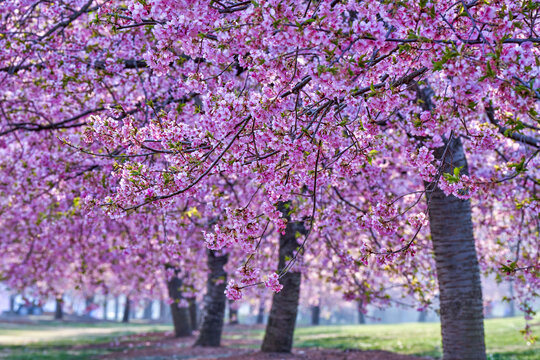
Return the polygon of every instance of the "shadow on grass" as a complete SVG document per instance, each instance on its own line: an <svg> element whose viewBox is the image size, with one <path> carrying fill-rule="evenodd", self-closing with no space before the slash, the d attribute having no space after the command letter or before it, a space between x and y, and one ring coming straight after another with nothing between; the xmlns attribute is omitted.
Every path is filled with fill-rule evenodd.
<svg viewBox="0 0 540 360"><path fill-rule="evenodd" d="M41 343L33 343L18 345L0 345L0 359L15 360L77 360L94 359L98 356L134 348L133 346L128 347L119 343L112 344L122 338L138 334L134 332L120 332L99 336L84 336ZM155 336L150 335L146 337L139 337L139 340L149 339L154 340Z"/></svg>
<svg viewBox="0 0 540 360"><path fill-rule="evenodd" d="M13 360L83 360L92 359L97 356L109 353L109 351L104 349L94 349L74 350L50 348L43 348L41 349L12 349L0 351L0 357L4 359Z"/></svg>
<svg viewBox="0 0 540 360"><path fill-rule="evenodd" d="M364 336L334 335L336 336L323 337L319 337L315 339L298 339L295 343L295 347L314 348L330 348L342 350L356 349L363 350L382 350L421 356L427 356L436 358L441 356L441 351L440 347L435 345L430 349L426 349L425 343L421 350L418 347L416 343L411 343L403 342L397 339L391 343L381 345L380 340L369 336Z"/></svg>
<svg viewBox="0 0 540 360"><path fill-rule="evenodd" d="M538 350L530 349L532 350L523 351L501 352L490 354L487 356L488 360L537 360L540 358L540 354Z"/></svg>

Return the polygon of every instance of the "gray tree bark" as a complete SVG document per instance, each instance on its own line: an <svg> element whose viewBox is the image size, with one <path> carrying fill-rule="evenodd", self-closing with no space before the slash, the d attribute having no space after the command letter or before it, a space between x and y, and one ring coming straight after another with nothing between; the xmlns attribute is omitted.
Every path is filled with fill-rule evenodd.
<svg viewBox="0 0 540 360"><path fill-rule="evenodd" d="M284 288L279 292L274 294L271 309L268 320L264 339L261 347L261 351L266 352L278 352L287 353L291 352L299 299L301 278L301 273L290 271L281 277L280 282ZM296 233L306 234L306 230L303 222L292 222L288 213L288 203L279 203L278 208L284 215L288 221L284 234L280 235L279 257L278 274L287 264L287 260L293 257L298 245Z"/></svg>
<svg viewBox="0 0 540 360"><path fill-rule="evenodd" d="M193 330L196 330L198 327L198 306L195 298L188 298L189 308L190 319L191 325Z"/></svg>
<svg viewBox="0 0 540 360"><path fill-rule="evenodd" d="M137 313L137 307L133 305L136 305L132 303L130 305L130 315L129 315L131 319L136 319Z"/></svg>
<svg viewBox="0 0 540 360"><path fill-rule="evenodd" d="M264 322L264 313L265 311L264 302L265 301L261 300L259 306L258 312L256 320L256 324L263 324Z"/></svg>
<svg viewBox="0 0 540 360"><path fill-rule="evenodd" d="M229 312L229 323L230 325L234 325L239 324L238 315L238 309L233 309L233 303L230 299L228 302Z"/></svg>
<svg viewBox="0 0 540 360"><path fill-rule="evenodd" d="M199 336L195 344L196 346L215 347L220 346L223 326L226 300L225 292L227 276L224 267L228 260L228 255L217 256L213 250L207 251L209 272L207 282L207 292L204 298L204 306L201 326Z"/></svg>
<svg viewBox="0 0 540 360"><path fill-rule="evenodd" d="M366 323L364 311L363 313L363 305L362 301L358 301L357 307L358 311L358 323L360 324L364 324Z"/></svg>
<svg viewBox="0 0 540 360"><path fill-rule="evenodd" d="M430 184L426 184L426 196L429 202L428 210L431 234L434 250L440 295L440 313L444 360L461 359L486 359L484 338L482 293L481 282L474 237L470 201L460 199L454 196L446 196L439 187L432 189ZM445 162L443 173L453 173L454 168L463 166L460 174L468 174L467 163L464 150L460 139L452 139L446 151ZM442 160L446 145L434 151L436 158Z"/></svg>
<svg viewBox="0 0 540 360"><path fill-rule="evenodd" d="M124 309L122 321L123 323L127 323L129 322L130 314L130 301L129 297L126 296Z"/></svg>
<svg viewBox="0 0 540 360"><path fill-rule="evenodd" d="M63 319L63 300L61 297L56 299L55 310L55 314L54 319L59 320Z"/></svg>
<svg viewBox="0 0 540 360"><path fill-rule="evenodd" d="M9 309L10 314L14 314L15 312L15 301L16 295L12 294L9 298L9 305L10 311Z"/></svg>
<svg viewBox="0 0 540 360"><path fill-rule="evenodd" d="M319 325L320 321L320 306L318 305L314 305L316 306L311 306L311 325L315 325L313 326Z"/></svg>
<svg viewBox="0 0 540 360"><path fill-rule="evenodd" d="M509 282L509 286L510 300L508 306L508 311L505 317L514 317L515 315L514 293L513 281L511 281Z"/></svg>
<svg viewBox="0 0 540 360"><path fill-rule="evenodd" d="M108 301L107 296L105 296L103 304L103 319L106 320L108 319Z"/></svg>
<svg viewBox="0 0 540 360"><path fill-rule="evenodd" d="M143 314L143 318L148 320L152 320L152 309L153 301L151 300L149 300L149 303L145 306Z"/></svg>
<svg viewBox="0 0 540 360"><path fill-rule="evenodd" d="M160 301L160 320L163 321L168 321L171 315L170 314L170 306L167 305L165 301L161 300L163 301Z"/></svg>
<svg viewBox="0 0 540 360"><path fill-rule="evenodd" d="M192 330L190 318L189 311L187 307L179 307L178 305L183 299L182 292L183 280L177 276L181 272L177 269L175 269L175 277L168 281L168 290L170 298L174 301L170 306L173 323L175 331L175 337L182 337L189 336L192 334Z"/></svg>
<svg viewBox="0 0 540 360"><path fill-rule="evenodd" d="M114 307L114 311L115 315L114 318L117 322L119 319L119 297L117 296L115 296Z"/></svg>
<svg viewBox="0 0 540 360"><path fill-rule="evenodd" d="M426 322L427 320L427 310L422 310L424 311L420 311L418 316L418 320L416 321L421 322Z"/></svg>
<svg viewBox="0 0 540 360"><path fill-rule="evenodd" d="M94 301L94 296L89 296L91 297L86 297L85 302L86 307L84 316L89 317L91 317L91 310L89 310L92 305L93 305Z"/></svg>

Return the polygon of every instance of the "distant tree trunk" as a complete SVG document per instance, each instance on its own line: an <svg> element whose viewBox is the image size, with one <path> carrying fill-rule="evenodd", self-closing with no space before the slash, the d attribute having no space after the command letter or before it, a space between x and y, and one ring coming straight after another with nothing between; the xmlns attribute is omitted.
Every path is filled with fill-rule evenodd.
<svg viewBox="0 0 540 360"><path fill-rule="evenodd" d="M264 339L261 348L262 352L291 352L293 341L293 336L297 314L299 298L301 278L301 273L290 270L279 279L284 288L279 293L274 293ZM284 215L288 221L284 234L280 235L278 274L284 269L288 262L294 255L294 253L298 246L296 235L298 233L305 234L306 230L303 222L291 222L289 212L290 202L278 204L278 208Z"/></svg>
<svg viewBox="0 0 540 360"><path fill-rule="evenodd" d="M513 281L510 281L509 284L509 290L510 296L509 305L508 311L506 316L509 317L514 317L515 315L514 293Z"/></svg>
<svg viewBox="0 0 540 360"><path fill-rule="evenodd" d="M131 319L136 319L137 313L137 309L136 304L131 303L130 306L130 315L129 315Z"/></svg>
<svg viewBox="0 0 540 360"><path fill-rule="evenodd" d="M162 321L167 321L170 315L170 306L169 306L164 302L166 301L161 300L160 303L160 320Z"/></svg>
<svg viewBox="0 0 540 360"><path fill-rule="evenodd" d="M10 313L13 314L15 313L15 303L16 295L12 294L9 298L9 303Z"/></svg>
<svg viewBox="0 0 540 360"><path fill-rule="evenodd" d="M256 324L263 324L264 322L264 310L265 312L264 302L265 301L261 300L259 306L258 312L256 320Z"/></svg>
<svg viewBox="0 0 540 360"><path fill-rule="evenodd" d="M432 189L432 185L428 183L426 187L426 196L429 202L428 207L431 235L433 243L440 295L440 311L444 360L457 359L486 359L484 337L482 290L474 237L470 201L460 199L454 196L446 196L439 187ZM436 149L435 156L438 160L444 160L443 173L453 173L454 168L463 166L460 174L468 174L466 157L460 139L451 139L444 156L446 146Z"/></svg>
<svg viewBox="0 0 540 360"><path fill-rule="evenodd" d="M91 297L86 297L85 301L86 309L85 308L86 313L84 315L88 317L91 317L91 310L94 300L94 296L89 296Z"/></svg>
<svg viewBox="0 0 540 360"><path fill-rule="evenodd" d="M103 320L107 320L108 318L108 301L107 297L104 298L103 307Z"/></svg>
<svg viewBox="0 0 540 360"><path fill-rule="evenodd" d="M207 282L207 292L204 298L204 306L201 326L199 336L195 344L197 346L202 346L215 347L220 346L224 317L226 298L224 293L226 286L227 274L224 269L224 267L228 260L228 255L217 256L213 250L207 251L209 272Z"/></svg>
<svg viewBox="0 0 540 360"><path fill-rule="evenodd" d="M239 323L238 318L238 309L233 307L235 306L231 300L228 301L229 311L229 324L234 325L238 324Z"/></svg>
<svg viewBox="0 0 540 360"><path fill-rule="evenodd" d="M319 325L320 321L320 305L314 305L316 306L311 306L311 325Z"/></svg>
<svg viewBox="0 0 540 360"><path fill-rule="evenodd" d="M55 313L54 319L59 320L63 319L63 311L62 304L63 306L63 301L62 297L58 297L60 298L56 298Z"/></svg>
<svg viewBox="0 0 540 360"><path fill-rule="evenodd" d="M180 271L175 268L175 276L168 281L168 288L169 296L173 302L170 304L171 313L176 337L181 337L190 336L192 333L189 310L186 306L179 307L179 304L184 300L182 293L183 280L178 277Z"/></svg>
<svg viewBox="0 0 540 360"><path fill-rule="evenodd" d="M193 330L196 330L198 327L198 312L197 303L195 298L188 298L189 307L190 321Z"/></svg>
<svg viewBox="0 0 540 360"><path fill-rule="evenodd" d="M363 303L362 301L358 301L358 307L357 305L358 311L358 323L360 324L364 324L366 323L365 316L363 309Z"/></svg>
<svg viewBox="0 0 540 360"><path fill-rule="evenodd" d="M117 295L115 298L114 306L115 320L118 321L119 319L119 298Z"/></svg>
<svg viewBox="0 0 540 360"><path fill-rule="evenodd" d="M152 318L152 301L150 300L148 304L145 306L143 314L143 318L149 320L153 319Z"/></svg>
<svg viewBox="0 0 540 360"><path fill-rule="evenodd" d="M419 322L426 322L427 318L427 310L423 310L419 312L418 321Z"/></svg>
<svg viewBox="0 0 540 360"><path fill-rule="evenodd" d="M131 303L129 297L126 297L124 309L122 322L124 323L128 323L129 321L130 315L130 311Z"/></svg>

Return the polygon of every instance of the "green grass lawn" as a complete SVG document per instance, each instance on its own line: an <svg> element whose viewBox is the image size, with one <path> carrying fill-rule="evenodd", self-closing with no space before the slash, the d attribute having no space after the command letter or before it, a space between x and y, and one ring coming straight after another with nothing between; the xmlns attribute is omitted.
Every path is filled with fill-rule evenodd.
<svg viewBox="0 0 540 360"><path fill-rule="evenodd" d="M90 359L115 351L123 351L123 347L116 346L93 348L87 348L93 344L106 344L123 337L135 334L160 332L173 330L171 325L160 325L109 323L76 323L50 322L39 324L26 325L0 323L0 359L21 360L77 360Z"/></svg>
<svg viewBox="0 0 540 360"><path fill-rule="evenodd" d="M0 346L11 345L23 345L31 343L56 344L63 345L81 343L94 343L96 338L104 338L108 341L117 337L136 333L166 331L172 330L172 326L166 325L139 324L135 323L124 324L111 322L112 323L74 323L54 322L50 321L37 324L12 324L0 323Z"/></svg>
<svg viewBox="0 0 540 360"><path fill-rule="evenodd" d="M295 347L318 347L347 349L351 348L368 350L373 349L378 349L407 354L435 357L441 357L441 346L440 327L438 323L408 323L392 325L374 325L326 326L298 328L295 333ZM528 345L519 331L524 328L524 320L520 318L510 319L490 319L485 321L486 341L487 350L491 359L514 359L527 360L540 359L540 344ZM540 332L538 324L533 329L534 334L538 336Z"/></svg>
<svg viewBox="0 0 540 360"><path fill-rule="evenodd" d="M1 325L0 334L0 359L23 360L29 359L42 360L92 359L99 355L122 350L126 347L110 344L117 338L131 334L148 333L149 341L153 341L151 333L172 330L171 326L157 325L106 323L86 324L49 323L36 325ZM441 357L440 328L438 323L407 323L391 325L360 325L301 327L295 331L295 347L311 347L372 350L377 349L407 354L435 357ZM525 326L522 318L490 319L485 322L486 336L486 343L490 359L497 360L503 359L530 360L540 359L540 344L527 344L519 331ZM232 327L227 330L224 338L248 338L254 340L252 347L258 347L256 340L262 339L263 330L247 330L243 327L237 328ZM535 319L533 329L535 335L540 336L540 327ZM83 347L91 344L107 344L101 347Z"/></svg>

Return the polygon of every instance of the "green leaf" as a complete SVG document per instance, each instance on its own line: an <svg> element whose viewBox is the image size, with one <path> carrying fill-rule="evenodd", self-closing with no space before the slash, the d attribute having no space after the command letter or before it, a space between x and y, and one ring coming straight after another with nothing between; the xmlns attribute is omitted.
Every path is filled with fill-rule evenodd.
<svg viewBox="0 0 540 360"><path fill-rule="evenodd" d="M449 47L448 46L445 50L441 59L437 61L433 61L433 70L435 71L439 71L443 69L443 65L445 64L451 59L459 56L459 54L456 49Z"/></svg>
<svg viewBox="0 0 540 360"><path fill-rule="evenodd" d="M514 169L518 174L526 172L527 170L525 166L525 157L522 157L520 162L518 163L509 163L508 166L510 168L514 168Z"/></svg>
<svg viewBox="0 0 540 360"><path fill-rule="evenodd" d="M455 176L458 177L459 177L461 169L465 166L460 166L462 167L458 167L454 168L454 172L453 170Z"/></svg>
<svg viewBox="0 0 540 360"><path fill-rule="evenodd" d="M506 273L509 274L515 272L515 270L517 267L517 263L518 262L514 261L510 263L507 264L509 265L502 265L500 269L501 271Z"/></svg>
<svg viewBox="0 0 540 360"><path fill-rule="evenodd" d="M443 176L447 182L451 184L458 183L459 181L459 177L456 176L449 173L444 173Z"/></svg>

